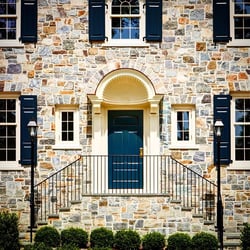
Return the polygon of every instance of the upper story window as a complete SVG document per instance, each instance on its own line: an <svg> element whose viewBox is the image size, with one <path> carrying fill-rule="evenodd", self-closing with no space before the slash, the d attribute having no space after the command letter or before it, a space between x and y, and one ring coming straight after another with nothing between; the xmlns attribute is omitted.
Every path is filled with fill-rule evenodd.
<svg viewBox="0 0 250 250"><path fill-rule="evenodd" d="M29 42L33 43L37 41L37 0L1 0L0 3L0 47L11 47L22 46L21 42L25 43Z"/></svg>
<svg viewBox="0 0 250 250"><path fill-rule="evenodd" d="M2 0L0 4L0 40L1 44L10 44L14 45L19 43L18 40L20 36L20 1L16 2L16 0Z"/></svg>
<svg viewBox="0 0 250 250"><path fill-rule="evenodd" d="M134 42L135 44L140 42L143 43L143 36L145 33L145 10L143 10L143 2L138 0L112 0L107 1L108 5L108 9L106 13L107 19L106 27L107 33L107 44L114 44L120 45L123 43L127 44L128 39L131 46Z"/></svg>
<svg viewBox="0 0 250 250"><path fill-rule="evenodd" d="M146 42L152 41L155 42L161 42L162 36L162 0L89 0L89 38L90 42L101 42L105 45L110 46L145 46Z"/></svg>
<svg viewBox="0 0 250 250"><path fill-rule="evenodd" d="M195 109L194 105L174 105L172 106L171 119L171 125L172 123L171 132L171 148L187 148L194 147L195 145Z"/></svg>
<svg viewBox="0 0 250 250"><path fill-rule="evenodd" d="M240 44L249 46L250 38L250 1L244 0L236 0L231 2L231 14L232 12L231 19L231 27L232 43L233 43L237 42L240 46Z"/></svg>
<svg viewBox="0 0 250 250"><path fill-rule="evenodd" d="M81 148L79 142L79 115L78 106L74 105L57 105L56 108L55 113L56 135L56 143L54 147L56 149L62 149L68 148L75 149L79 149Z"/></svg>
<svg viewBox="0 0 250 250"><path fill-rule="evenodd" d="M230 46L249 46L250 36L250 0L213 0L213 39L215 43L219 42L226 43Z"/></svg>

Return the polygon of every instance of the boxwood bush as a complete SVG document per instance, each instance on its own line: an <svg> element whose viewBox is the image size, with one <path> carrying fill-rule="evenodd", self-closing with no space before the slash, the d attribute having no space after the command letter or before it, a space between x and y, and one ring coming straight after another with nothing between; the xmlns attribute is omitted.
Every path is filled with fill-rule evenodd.
<svg viewBox="0 0 250 250"><path fill-rule="evenodd" d="M70 227L72 228L68 228L61 231L61 242L62 246L67 245L74 245L77 247L82 248L86 248L88 243L88 233L84 230L81 228L76 228Z"/></svg>
<svg viewBox="0 0 250 250"><path fill-rule="evenodd" d="M167 240L167 249L170 250L188 250L192 249L191 244L192 246L192 240L189 234L185 233L181 233L177 232L179 233L175 233L169 236Z"/></svg>
<svg viewBox="0 0 250 250"><path fill-rule="evenodd" d="M0 212L0 236L1 234L0 241L0 249L5 250L10 250L8 249L15 250L19 250L20 246L19 245L19 240L18 221L18 216L14 213L4 212Z"/></svg>
<svg viewBox="0 0 250 250"><path fill-rule="evenodd" d="M162 250L165 246L165 236L162 234L158 232L150 232L148 233L142 237L142 246L144 250Z"/></svg>
<svg viewBox="0 0 250 250"><path fill-rule="evenodd" d="M218 242L217 238L213 235L205 232L201 232L196 234L195 234L192 239L192 246L194 250L217 250L218 248Z"/></svg>
<svg viewBox="0 0 250 250"><path fill-rule="evenodd" d="M116 249L123 250L136 250L140 248L141 240L139 235L136 231L130 230L119 230L121 231L117 231L114 236L114 246Z"/></svg>
<svg viewBox="0 0 250 250"><path fill-rule="evenodd" d="M44 226L40 228L39 228L36 233L34 239L35 243L43 243L47 246L53 247L57 247L60 246L60 235L56 228L49 226Z"/></svg>
<svg viewBox="0 0 250 250"><path fill-rule="evenodd" d="M250 224L246 223L244 223L244 226L242 230L241 231L240 237L241 249L244 250L250 250Z"/></svg>
<svg viewBox="0 0 250 250"><path fill-rule="evenodd" d="M92 248L112 248L114 240L114 235L112 231L106 228L102 227L101 227L93 230L90 235L90 243Z"/></svg>

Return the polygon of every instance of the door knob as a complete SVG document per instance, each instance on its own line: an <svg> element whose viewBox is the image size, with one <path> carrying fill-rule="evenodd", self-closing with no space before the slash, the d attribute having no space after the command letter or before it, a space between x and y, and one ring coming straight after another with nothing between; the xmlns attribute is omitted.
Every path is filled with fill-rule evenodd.
<svg viewBox="0 0 250 250"><path fill-rule="evenodd" d="M143 148L141 146L139 154L141 158L142 156L143 158Z"/></svg>

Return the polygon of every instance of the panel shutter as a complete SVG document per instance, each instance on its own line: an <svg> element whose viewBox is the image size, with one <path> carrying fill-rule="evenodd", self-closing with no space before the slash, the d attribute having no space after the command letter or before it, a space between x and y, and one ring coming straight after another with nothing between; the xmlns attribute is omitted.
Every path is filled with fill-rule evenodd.
<svg viewBox="0 0 250 250"><path fill-rule="evenodd" d="M21 42L26 43L36 43L37 41L37 0L21 0L21 36L20 38Z"/></svg>
<svg viewBox="0 0 250 250"><path fill-rule="evenodd" d="M21 158L20 163L23 165L30 165L31 163L31 140L27 125L31 119L37 121L37 96L31 95L25 95L20 97L21 105ZM37 144L35 139L35 147L34 151L35 155L34 160L35 160L35 164L36 166L37 158Z"/></svg>
<svg viewBox="0 0 250 250"><path fill-rule="evenodd" d="M149 41L153 41L157 42L157 41L161 42L162 40L162 0L146 0L146 40Z"/></svg>
<svg viewBox="0 0 250 250"><path fill-rule="evenodd" d="M104 41L105 39L105 0L89 0L89 40L92 41Z"/></svg>
<svg viewBox="0 0 250 250"><path fill-rule="evenodd" d="M213 39L214 43L219 42L228 42L230 39L231 41L230 32L230 11L229 0L214 0L213 3Z"/></svg>
<svg viewBox="0 0 250 250"><path fill-rule="evenodd" d="M221 137L221 144L220 148L221 164L225 164L228 165L231 161L231 149L230 145L231 145L230 141L231 137L230 128L230 104L231 96L229 95L215 95L214 98L214 124L216 120L220 120L223 122L224 126ZM214 164L218 163L217 162L217 139L214 133Z"/></svg>

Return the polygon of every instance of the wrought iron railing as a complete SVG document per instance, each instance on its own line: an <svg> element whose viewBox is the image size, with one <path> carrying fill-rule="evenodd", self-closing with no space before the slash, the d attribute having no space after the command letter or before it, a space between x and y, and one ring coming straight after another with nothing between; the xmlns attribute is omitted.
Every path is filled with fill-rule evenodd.
<svg viewBox="0 0 250 250"><path fill-rule="evenodd" d="M118 196L127 195L133 196L160 195L168 196L170 201L180 203L181 208L191 209L194 214L202 216L206 220L210 221L214 220L215 204L215 197L216 185L191 169L177 161L170 156L157 156L153 155L135 156L116 156L89 155L82 156L74 162L54 173L36 185L35 186L35 199L37 216L37 220L42 221L46 221L49 216L59 214L60 210L68 209L73 202L80 202L83 196L89 196L96 195L100 196L109 195L114 195Z"/></svg>

